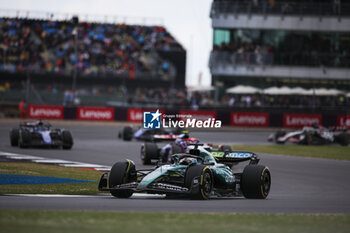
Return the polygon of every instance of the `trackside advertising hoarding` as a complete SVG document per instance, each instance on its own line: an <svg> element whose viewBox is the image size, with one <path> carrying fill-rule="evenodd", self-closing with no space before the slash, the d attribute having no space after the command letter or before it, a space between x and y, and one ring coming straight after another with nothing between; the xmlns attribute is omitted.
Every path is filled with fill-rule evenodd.
<svg viewBox="0 0 350 233"><path fill-rule="evenodd" d="M264 127L268 127L269 125L269 114L267 113L244 112L243 112L231 112L231 118L230 116L231 121L230 121L232 126L245 126Z"/></svg>
<svg viewBox="0 0 350 233"><path fill-rule="evenodd" d="M89 120L108 121L114 121L114 108L98 107L78 107L77 110L77 119L80 120Z"/></svg>
<svg viewBox="0 0 350 233"><path fill-rule="evenodd" d="M349 129L350 127L350 115L339 115L337 118L337 126L343 127L344 126L348 127Z"/></svg>
<svg viewBox="0 0 350 233"><path fill-rule="evenodd" d="M28 110L28 118L45 119L63 119L63 106L58 106L38 105L29 105Z"/></svg>
<svg viewBox="0 0 350 233"><path fill-rule="evenodd" d="M283 117L283 127L294 127L299 128L305 126L312 126L312 124L316 123L320 125L322 125L322 115L320 114L284 114Z"/></svg>

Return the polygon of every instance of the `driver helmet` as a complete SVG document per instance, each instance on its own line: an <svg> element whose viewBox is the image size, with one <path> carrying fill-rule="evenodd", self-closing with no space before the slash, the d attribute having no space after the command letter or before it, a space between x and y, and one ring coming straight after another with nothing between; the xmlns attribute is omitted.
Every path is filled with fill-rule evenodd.
<svg viewBox="0 0 350 233"><path fill-rule="evenodd" d="M180 134L178 137L178 139L185 139L189 138L189 134L187 133L182 133L184 134Z"/></svg>
<svg viewBox="0 0 350 233"><path fill-rule="evenodd" d="M189 165L193 163L197 163L197 159L195 158L185 157L187 158L182 158L179 162L180 165Z"/></svg>
<svg viewBox="0 0 350 233"><path fill-rule="evenodd" d="M176 138L175 143L177 144L181 143L183 140L184 139L188 139L189 137L189 135L187 134L181 134Z"/></svg>
<svg viewBox="0 0 350 233"><path fill-rule="evenodd" d="M316 122L312 124L312 126L314 129L318 129L319 127L318 122L317 124Z"/></svg>

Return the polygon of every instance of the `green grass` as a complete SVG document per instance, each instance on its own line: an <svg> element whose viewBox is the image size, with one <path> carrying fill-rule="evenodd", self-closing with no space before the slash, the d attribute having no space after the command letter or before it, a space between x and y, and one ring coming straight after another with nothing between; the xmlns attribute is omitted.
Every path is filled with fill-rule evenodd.
<svg viewBox="0 0 350 233"><path fill-rule="evenodd" d="M345 147L341 146L314 146L292 145L232 145L233 150L238 150L249 151L257 153L266 153L273 154L290 155L307 157L322 158L330 159L345 160L350 160L350 147L348 146Z"/></svg>
<svg viewBox="0 0 350 233"><path fill-rule="evenodd" d="M77 211L52 211L30 210L0 210L0 232L4 232L8 233L15 232L37 233L58 232L82 232L86 233L93 232L120 232L127 233L131 232L144 233L152 233L157 232L168 233L184 233L188 232L193 233L217 232L222 233L228 232L251 233L255 232L284 233L300 232L317 233L335 232L340 233L345 232L349 232L350 226L350 215L312 215L290 214L207 214L191 213L193 214L176 213L147 213L115 212Z"/></svg>
<svg viewBox="0 0 350 233"><path fill-rule="evenodd" d="M97 187L97 183L99 180L101 172L91 170L87 169L75 168L69 168L50 165L46 165L31 163L7 162L0 162L0 173L3 174L29 175L34 176L46 176L53 177L68 178L82 180L97 181L92 183L69 183L47 184L39 184L17 185L0 185L0 194L11 194L15 193L18 194L20 193L33 194L93 194L98 193Z"/></svg>

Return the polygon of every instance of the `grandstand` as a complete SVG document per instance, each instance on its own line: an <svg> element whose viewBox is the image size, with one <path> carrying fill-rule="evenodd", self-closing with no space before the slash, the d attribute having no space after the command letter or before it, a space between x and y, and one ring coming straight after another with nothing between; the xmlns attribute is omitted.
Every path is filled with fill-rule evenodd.
<svg viewBox="0 0 350 233"><path fill-rule="evenodd" d="M128 89L128 95L134 95L137 88L154 87L169 89L170 88L183 88L185 84L185 73L186 51L162 25L144 25L120 23L81 21L75 16L70 19L54 19L53 14L47 14L47 18L31 18L29 13L25 14L18 13L16 17L0 17L0 83L7 100L15 102L26 97L32 102L48 104L62 104L64 97L77 82L76 94L80 95L80 101L86 104L105 104L110 100L116 101L128 99L125 93ZM95 96L105 96L105 98L94 98Z"/></svg>
<svg viewBox="0 0 350 233"><path fill-rule="evenodd" d="M255 1L233 0L213 0L210 15L212 19L213 35L213 45L209 64L212 76L212 84L219 88L223 87L227 88L239 85L247 85L262 89L285 86L302 88L310 90L318 88L331 88L339 90L346 94L350 92L350 2L325 0L321 1L308 0L302 1L281 0ZM295 99L304 99L306 103L311 102L313 104L300 104L306 106L314 105L321 106L346 106L346 96L320 97L316 100L311 95L297 98L285 96L279 99L286 106L291 103L295 103ZM254 96L260 99L257 106L266 105L279 105L271 97ZM218 97L224 98L224 102L228 102L230 98L222 91Z"/></svg>

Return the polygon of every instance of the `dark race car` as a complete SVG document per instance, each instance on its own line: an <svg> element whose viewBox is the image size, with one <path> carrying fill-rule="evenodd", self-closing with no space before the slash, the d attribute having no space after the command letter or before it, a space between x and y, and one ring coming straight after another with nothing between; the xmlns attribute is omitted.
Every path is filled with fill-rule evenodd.
<svg viewBox="0 0 350 233"><path fill-rule="evenodd" d="M183 131L183 129L179 128L171 128L149 129L145 129L141 127L139 128L134 128L130 126L126 126L119 132L118 137L126 141L129 141L133 139L144 141L158 141L175 140Z"/></svg>
<svg viewBox="0 0 350 233"><path fill-rule="evenodd" d="M215 151L209 152L207 149L203 148L203 144L190 145L189 153L179 153L172 156L172 162L150 169L137 170L134 163L130 160L115 163L109 173L105 173L101 176L98 188L101 191L108 191L114 196L120 198L128 198L134 193L165 194L170 197L177 196L186 196L198 199L208 199L212 197L228 197L243 196L247 198L265 199L269 194L271 183L271 175L269 170L266 166L258 165L259 159L256 154L249 152L242 152L238 151L230 152ZM232 166L245 161L249 162L241 172L233 172Z"/></svg>
<svg viewBox="0 0 350 233"><path fill-rule="evenodd" d="M20 123L19 127L15 128L10 131L10 138L11 146L19 146L20 148L33 147L61 147L64 149L71 149L73 145L73 138L70 132L64 129L52 128L49 123L45 123L40 120L39 121L31 122Z"/></svg>
<svg viewBox="0 0 350 233"><path fill-rule="evenodd" d="M171 155L178 153L184 153L188 152L188 145L201 142L196 138L189 137L189 134L181 134L176 138L174 142L169 143L162 147L158 147L158 145L154 142L146 142L141 145L140 157L143 164L148 165L152 164L152 161L170 162L171 158ZM225 145L219 145L219 151L223 151L227 150L231 152L232 150L231 146ZM204 144L203 147L210 151L212 146L211 144Z"/></svg>
<svg viewBox="0 0 350 233"><path fill-rule="evenodd" d="M349 143L349 136L347 132L347 128L343 128L333 127L329 129L325 127L319 126L315 124L313 127L305 127L300 130L287 133L285 130L280 130L268 136L268 141L275 142L278 144L283 144L287 142L290 142L298 144L311 145L322 145L334 143L338 143L343 146L347 146Z"/></svg>

